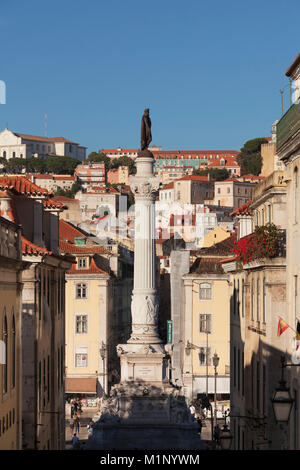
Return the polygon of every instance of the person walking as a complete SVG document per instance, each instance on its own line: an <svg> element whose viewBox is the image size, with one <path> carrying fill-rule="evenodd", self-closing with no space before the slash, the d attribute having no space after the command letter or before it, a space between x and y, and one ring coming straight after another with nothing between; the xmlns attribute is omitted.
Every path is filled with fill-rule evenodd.
<svg viewBox="0 0 300 470"><path fill-rule="evenodd" d="M80 420L78 415L77 414L75 421L75 432L79 434L80 428Z"/></svg>
<svg viewBox="0 0 300 470"><path fill-rule="evenodd" d="M202 425L202 420L200 416L199 417L198 415L197 420L199 431L198 431L201 437Z"/></svg>
<svg viewBox="0 0 300 470"><path fill-rule="evenodd" d="M72 445L74 450L78 450L79 448L79 439L76 434L75 432L74 435L72 439Z"/></svg>
<svg viewBox="0 0 300 470"><path fill-rule="evenodd" d="M73 435L74 427L75 426L74 423L74 419L70 419L70 430L71 436Z"/></svg>
<svg viewBox="0 0 300 470"><path fill-rule="evenodd" d="M94 421L91 419L89 422L88 426L87 424L88 433L88 437L89 439L92 435L93 431L93 427Z"/></svg>

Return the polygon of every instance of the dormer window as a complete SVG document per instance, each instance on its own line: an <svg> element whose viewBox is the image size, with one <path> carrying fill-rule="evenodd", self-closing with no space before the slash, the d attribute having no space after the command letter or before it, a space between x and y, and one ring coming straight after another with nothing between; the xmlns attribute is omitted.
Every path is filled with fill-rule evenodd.
<svg viewBox="0 0 300 470"><path fill-rule="evenodd" d="M84 269L88 267L88 262L86 257L81 257L79 258L78 259L78 269Z"/></svg>

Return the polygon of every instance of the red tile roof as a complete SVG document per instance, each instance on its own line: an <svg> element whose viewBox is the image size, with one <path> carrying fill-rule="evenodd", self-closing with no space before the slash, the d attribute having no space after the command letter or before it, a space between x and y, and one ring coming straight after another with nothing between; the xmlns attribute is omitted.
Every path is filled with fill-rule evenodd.
<svg viewBox="0 0 300 470"><path fill-rule="evenodd" d="M287 70L285 74L285 75L289 77L293 72L294 70L300 62L300 53L298 53L298 54L292 63Z"/></svg>
<svg viewBox="0 0 300 470"><path fill-rule="evenodd" d="M49 137L37 136L25 134L14 132L15 135L25 140L31 140L45 142L51 143L58 142L62 142L71 143L75 144L76 143L62 137Z"/></svg>
<svg viewBox="0 0 300 470"><path fill-rule="evenodd" d="M23 236L21 237L22 245L22 251L23 255L40 255L42 256L47 254L51 256L52 252L29 241Z"/></svg>
<svg viewBox="0 0 300 470"><path fill-rule="evenodd" d="M50 199L44 201L43 204L45 209L62 209L67 207L59 201L51 198L48 198Z"/></svg>
<svg viewBox="0 0 300 470"><path fill-rule="evenodd" d="M43 195L45 196L50 194L45 188L41 188L22 176L9 176L11 177L4 176L0 176L0 189L5 190L10 190L16 193L28 196L38 196Z"/></svg>
<svg viewBox="0 0 300 470"><path fill-rule="evenodd" d="M252 213L252 211L250 207L249 207L252 201L253 200L250 200L229 214L230 216L245 215L251 215Z"/></svg>
<svg viewBox="0 0 300 470"><path fill-rule="evenodd" d="M53 197L53 200L61 202L79 202L79 199L71 198L64 196L57 196Z"/></svg>
<svg viewBox="0 0 300 470"><path fill-rule="evenodd" d="M183 181L187 180L196 181L209 181L209 178L206 176L191 175L187 175L175 181Z"/></svg>
<svg viewBox="0 0 300 470"><path fill-rule="evenodd" d="M75 227L69 223L61 219L59 222L59 238L62 240L67 241L71 243L75 243L74 242L75 237L81 237L87 239L88 237Z"/></svg>
<svg viewBox="0 0 300 470"><path fill-rule="evenodd" d="M173 189L174 187L174 182L172 182L168 184L161 189L162 190L169 189Z"/></svg>
<svg viewBox="0 0 300 470"><path fill-rule="evenodd" d="M90 264L89 268L85 268L79 269L77 268L75 263L73 264L72 265L70 269L67 272L68 276L70 274L74 274L78 275L78 274L82 275L93 274L103 274L107 275L108 273L97 266L93 257L90 260Z"/></svg>
<svg viewBox="0 0 300 470"><path fill-rule="evenodd" d="M110 254L110 252L101 246L97 245L95 245L81 246L66 242L66 241L60 239L59 244L60 251L63 253L78 254L91 254L95 253Z"/></svg>

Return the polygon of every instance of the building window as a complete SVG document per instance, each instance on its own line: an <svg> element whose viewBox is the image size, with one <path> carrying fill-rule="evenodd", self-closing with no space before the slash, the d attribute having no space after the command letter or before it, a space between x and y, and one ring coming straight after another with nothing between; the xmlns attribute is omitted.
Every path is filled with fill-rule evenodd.
<svg viewBox="0 0 300 470"><path fill-rule="evenodd" d="M259 413L260 411L260 364L258 360L257 365L257 409Z"/></svg>
<svg viewBox="0 0 300 470"><path fill-rule="evenodd" d="M76 298L79 299L86 299L87 297L87 285L83 283L79 283L81 284L76 284Z"/></svg>
<svg viewBox="0 0 300 470"><path fill-rule="evenodd" d="M87 318L88 318L87 314L83 314L79 315L76 315L75 318L75 328L76 334L88 333L87 332Z"/></svg>
<svg viewBox="0 0 300 470"><path fill-rule="evenodd" d="M7 321L6 312L4 309L3 329L3 341L5 350L4 353L5 360L5 364L2 365L3 373L3 394L6 394L8 390L8 332Z"/></svg>
<svg viewBox="0 0 300 470"><path fill-rule="evenodd" d="M233 352L233 373L234 383L234 387L236 387L236 374L237 376L236 371L237 373L236 368L237 368L236 365L236 348L234 345Z"/></svg>
<svg viewBox="0 0 300 470"><path fill-rule="evenodd" d="M251 320L254 321L254 281L252 278L251 287Z"/></svg>
<svg viewBox="0 0 300 470"><path fill-rule="evenodd" d="M266 281L264 276L263 281L263 322L265 325L266 321Z"/></svg>
<svg viewBox="0 0 300 470"><path fill-rule="evenodd" d="M258 277L257 279L257 320L259 323L260 319L260 281Z"/></svg>
<svg viewBox="0 0 300 470"><path fill-rule="evenodd" d="M207 365L211 365L212 361L211 354L211 348L209 347L200 347L199 354L199 365L202 366Z"/></svg>
<svg viewBox="0 0 300 470"><path fill-rule="evenodd" d="M47 401L49 404L50 398L50 357L48 354L47 359Z"/></svg>
<svg viewBox="0 0 300 470"><path fill-rule="evenodd" d="M199 317L199 329L200 333L211 333L212 331L211 323L212 315L210 314L200 314Z"/></svg>
<svg viewBox="0 0 300 470"><path fill-rule="evenodd" d="M271 206L269 203L268 208L268 222L271 223Z"/></svg>
<svg viewBox="0 0 300 470"><path fill-rule="evenodd" d="M299 168L295 167L294 172L294 219L296 224L298 221L298 199L299 181L298 169Z"/></svg>
<svg viewBox="0 0 300 470"><path fill-rule="evenodd" d="M3 150L3 158L6 159L6 155L7 155L5 150L4 152Z"/></svg>
<svg viewBox="0 0 300 470"><path fill-rule="evenodd" d="M11 387L14 388L16 384L16 380L15 382L16 376L16 334L15 321L15 317L13 313L12 320L12 326L11 345Z"/></svg>
<svg viewBox="0 0 300 470"><path fill-rule="evenodd" d="M294 277L294 302L295 318L298 318L298 277L296 274Z"/></svg>
<svg viewBox="0 0 300 470"><path fill-rule="evenodd" d="M15 150L12 154L12 158L16 158L16 153Z"/></svg>
<svg viewBox="0 0 300 470"><path fill-rule="evenodd" d="M212 300L212 288L211 284L207 283L201 283L199 286L199 299L202 300Z"/></svg>
<svg viewBox="0 0 300 470"><path fill-rule="evenodd" d="M87 367L88 363L88 356L87 352L88 350L89 349L81 347L83 348L77 348L75 356L75 367Z"/></svg>
<svg viewBox="0 0 300 470"><path fill-rule="evenodd" d="M87 258L79 258L78 261L78 267L79 269L86 268L87 268Z"/></svg>
<svg viewBox="0 0 300 470"><path fill-rule="evenodd" d="M242 281L242 317L244 317L244 313L245 313L244 309L245 305L245 283L243 278Z"/></svg>
<svg viewBox="0 0 300 470"><path fill-rule="evenodd" d="M262 208L262 225L266 224L265 223L264 214L264 208Z"/></svg>

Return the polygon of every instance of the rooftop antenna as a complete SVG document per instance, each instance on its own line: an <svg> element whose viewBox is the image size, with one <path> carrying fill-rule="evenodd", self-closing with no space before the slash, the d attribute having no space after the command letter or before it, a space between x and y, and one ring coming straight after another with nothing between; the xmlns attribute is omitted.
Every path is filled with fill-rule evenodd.
<svg viewBox="0 0 300 470"><path fill-rule="evenodd" d="M47 111L45 111L44 118L44 136L47 137Z"/></svg>

